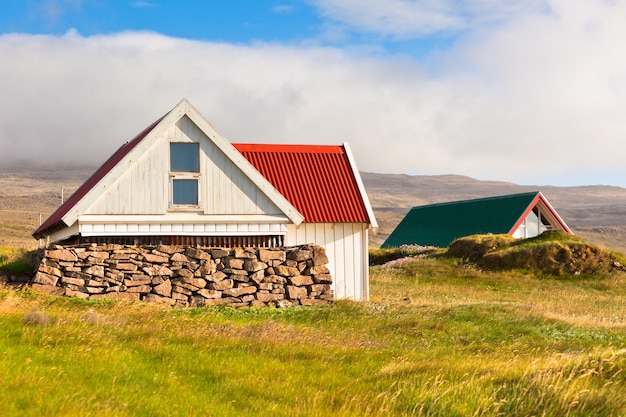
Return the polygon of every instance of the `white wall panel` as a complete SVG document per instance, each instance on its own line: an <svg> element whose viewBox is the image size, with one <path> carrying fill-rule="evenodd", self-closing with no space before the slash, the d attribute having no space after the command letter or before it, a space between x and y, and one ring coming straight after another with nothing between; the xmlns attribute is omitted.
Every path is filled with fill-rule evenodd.
<svg viewBox="0 0 626 417"><path fill-rule="evenodd" d="M368 298L368 290L366 262L364 258L367 254L367 246L364 237L367 225L355 223L324 224L318 223L304 223L297 228L293 225L288 225L285 245L290 246L313 243L325 247L329 261L328 267L333 279L333 289L336 299L346 298L360 300Z"/></svg>
<svg viewBox="0 0 626 417"><path fill-rule="evenodd" d="M168 215L169 195L169 143L173 141L178 142L200 142L200 164L199 191L200 209L206 214L247 214L258 215L262 214L277 215L282 214L280 210L216 145L187 117L183 117L158 140L136 161L130 161L128 168L90 207L85 210L84 214Z"/></svg>

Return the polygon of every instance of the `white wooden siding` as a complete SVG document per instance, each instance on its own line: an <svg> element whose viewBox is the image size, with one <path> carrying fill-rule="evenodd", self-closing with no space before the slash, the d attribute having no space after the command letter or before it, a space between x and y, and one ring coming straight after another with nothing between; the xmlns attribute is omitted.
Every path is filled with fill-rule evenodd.
<svg viewBox="0 0 626 417"><path fill-rule="evenodd" d="M84 213L91 215L109 214L138 215L169 215L168 207L169 203L169 142L200 142L200 161L199 192L200 208L205 214L270 215L282 214L281 210L212 142L188 117L184 116L175 124L117 179L99 197Z"/></svg>
<svg viewBox="0 0 626 417"><path fill-rule="evenodd" d="M157 236L180 235L182 234L192 236L250 236L273 235L284 235L287 230L287 226L283 224L273 224L269 223L257 224L240 223L236 224L232 223L226 224L202 223L133 223L131 222L115 223L84 222L79 220L80 232L82 236L124 236L149 235Z"/></svg>
<svg viewBox="0 0 626 417"><path fill-rule="evenodd" d="M297 227L289 224L284 244L288 246L313 243L324 247L329 260L328 267L331 273L333 280L332 288L337 299L345 298L357 300L365 300L369 297L367 254L367 225L359 223L305 223Z"/></svg>

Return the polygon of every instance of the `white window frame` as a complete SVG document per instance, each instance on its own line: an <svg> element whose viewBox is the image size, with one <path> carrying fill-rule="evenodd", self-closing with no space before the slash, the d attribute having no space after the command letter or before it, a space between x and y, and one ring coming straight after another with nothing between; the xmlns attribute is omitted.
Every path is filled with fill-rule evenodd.
<svg viewBox="0 0 626 417"><path fill-rule="evenodd" d="M176 211L197 211L201 209L202 205L201 180L201 174L200 174L202 162L200 156L200 144L197 142L179 142L173 141L169 144L175 143L192 144L197 145L198 151L198 168L199 172L183 172L169 171L169 196L168 209ZM198 199L197 204L174 204L174 180L197 180L197 197ZM168 146L168 161L169 167L171 170L171 146Z"/></svg>

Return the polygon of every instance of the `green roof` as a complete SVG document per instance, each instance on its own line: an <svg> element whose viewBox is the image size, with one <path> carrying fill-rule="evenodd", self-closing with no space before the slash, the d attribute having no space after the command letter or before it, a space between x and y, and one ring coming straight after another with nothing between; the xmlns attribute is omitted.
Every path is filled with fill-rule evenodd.
<svg viewBox="0 0 626 417"><path fill-rule="evenodd" d="M425 246L447 247L453 241L458 238L475 234L505 234L509 232L526 212L539 193L535 192L468 200L413 207L381 246L383 248L399 247L406 244L415 244Z"/></svg>

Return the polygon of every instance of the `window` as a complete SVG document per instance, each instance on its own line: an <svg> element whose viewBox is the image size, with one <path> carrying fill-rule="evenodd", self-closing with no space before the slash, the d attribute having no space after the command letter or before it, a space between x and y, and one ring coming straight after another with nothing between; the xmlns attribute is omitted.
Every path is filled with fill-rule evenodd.
<svg viewBox="0 0 626 417"><path fill-rule="evenodd" d="M170 171L175 172L188 172L199 173L199 145L196 143L170 143Z"/></svg>
<svg viewBox="0 0 626 417"><path fill-rule="evenodd" d="M199 195L198 191L199 177L199 143L170 143L170 206L175 207L197 207L199 204Z"/></svg>

